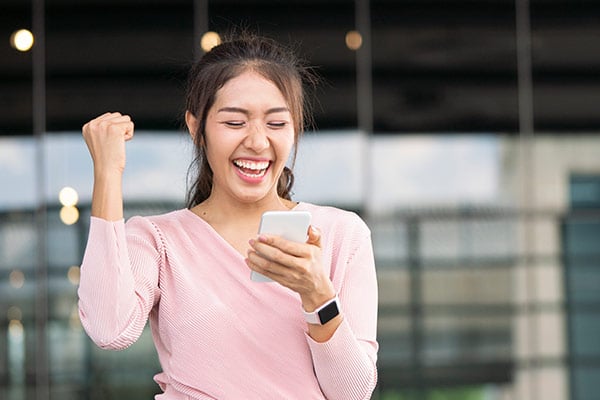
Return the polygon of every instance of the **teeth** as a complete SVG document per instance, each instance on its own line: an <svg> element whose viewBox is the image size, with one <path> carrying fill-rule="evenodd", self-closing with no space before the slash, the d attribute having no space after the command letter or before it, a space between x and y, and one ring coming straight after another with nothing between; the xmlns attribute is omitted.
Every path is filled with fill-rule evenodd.
<svg viewBox="0 0 600 400"><path fill-rule="evenodd" d="M235 165L241 168L259 171L264 170L269 166L269 162L267 161L263 161L257 162L245 160L235 160L233 161Z"/></svg>
<svg viewBox="0 0 600 400"><path fill-rule="evenodd" d="M243 170L239 170L239 171L241 174L251 178L258 178L264 176L266 173L266 169L265 169L258 171L259 172L252 174L253 173L249 173Z"/></svg>

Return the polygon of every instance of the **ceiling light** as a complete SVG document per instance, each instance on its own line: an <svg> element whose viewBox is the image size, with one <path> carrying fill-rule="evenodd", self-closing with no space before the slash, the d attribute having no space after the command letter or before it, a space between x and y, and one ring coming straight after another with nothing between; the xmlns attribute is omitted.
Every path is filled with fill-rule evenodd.
<svg viewBox="0 0 600 400"><path fill-rule="evenodd" d="M357 31L353 30L346 33L345 40L346 46L351 50L357 51L362 45L362 35Z"/></svg>
<svg viewBox="0 0 600 400"><path fill-rule="evenodd" d="M29 30L25 29L15 31L10 38L10 43L12 47L19 51L24 52L29 51L32 47L34 43L34 36Z"/></svg>
<svg viewBox="0 0 600 400"><path fill-rule="evenodd" d="M214 47L220 44L221 43L221 39L219 34L215 32L211 31L205 32L201 39L201 47L203 51L208 52Z"/></svg>

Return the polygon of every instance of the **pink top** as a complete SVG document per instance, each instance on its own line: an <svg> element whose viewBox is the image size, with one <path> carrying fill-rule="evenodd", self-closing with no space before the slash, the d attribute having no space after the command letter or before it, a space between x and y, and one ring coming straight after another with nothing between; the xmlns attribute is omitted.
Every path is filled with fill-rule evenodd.
<svg viewBox="0 0 600 400"><path fill-rule="evenodd" d="M158 216L131 218L125 225L124 221L111 222L92 217L88 242L81 270L79 297L80 318L86 331L99 347L111 349L124 349L136 341L149 318L153 337L163 371L154 377L163 391L156 399L344 399L369 399L377 381L376 363L378 346L376 339L377 309L377 287L370 231L356 214L329 207L301 203L295 208L312 212L312 225L321 228L324 264L338 293L344 320L329 342L317 343L308 336L298 294L276 283L256 283L250 280L250 271L241 255L202 219L185 209Z"/></svg>

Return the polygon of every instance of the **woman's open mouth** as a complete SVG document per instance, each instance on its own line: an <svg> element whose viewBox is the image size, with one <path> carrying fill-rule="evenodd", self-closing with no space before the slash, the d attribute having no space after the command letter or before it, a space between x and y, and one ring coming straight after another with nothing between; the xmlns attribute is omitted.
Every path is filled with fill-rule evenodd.
<svg viewBox="0 0 600 400"><path fill-rule="evenodd" d="M253 178L255 179L263 177L266 173L271 163L270 161L258 161L235 159L237 160L233 160L233 164L236 166L238 171L243 175L249 178Z"/></svg>

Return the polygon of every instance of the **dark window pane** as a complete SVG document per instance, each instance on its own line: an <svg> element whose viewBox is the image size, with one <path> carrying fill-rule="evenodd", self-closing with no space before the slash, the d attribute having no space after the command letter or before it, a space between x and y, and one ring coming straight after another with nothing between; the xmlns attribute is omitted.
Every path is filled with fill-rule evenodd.
<svg viewBox="0 0 600 400"><path fill-rule="evenodd" d="M570 192L571 208L596 208L600 207L600 176L573 176L571 179Z"/></svg>

